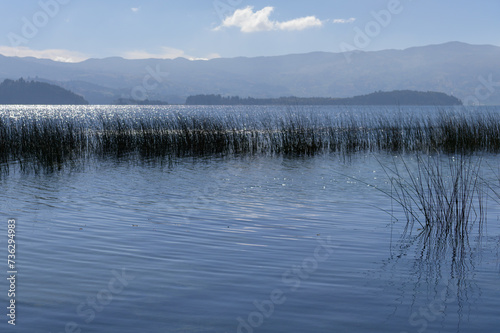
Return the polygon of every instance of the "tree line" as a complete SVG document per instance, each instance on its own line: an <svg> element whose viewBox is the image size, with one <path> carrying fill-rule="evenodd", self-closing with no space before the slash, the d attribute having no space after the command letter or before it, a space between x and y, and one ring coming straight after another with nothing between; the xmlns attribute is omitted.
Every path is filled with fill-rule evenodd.
<svg viewBox="0 0 500 333"><path fill-rule="evenodd" d="M448 105L462 105L462 103L458 98L439 92L426 92L406 90L395 90L397 91L385 92L379 91L374 93L347 98L313 97L294 97L296 96L273 98L256 98L250 97L242 98L238 96L225 96L212 94L210 95L197 95L189 96L186 101L186 105L431 105L435 106Z"/></svg>

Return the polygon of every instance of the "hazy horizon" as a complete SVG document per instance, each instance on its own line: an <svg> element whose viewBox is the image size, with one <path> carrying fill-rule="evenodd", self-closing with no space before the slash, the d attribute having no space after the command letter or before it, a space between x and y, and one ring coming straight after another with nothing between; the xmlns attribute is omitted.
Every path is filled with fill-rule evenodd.
<svg viewBox="0 0 500 333"><path fill-rule="evenodd" d="M481 4L447 0L436 2L428 0L293 1L275 0L148 1L128 0L90 1L62 0L29 0L5 3L0 16L0 55L8 56L0 64L0 78L38 77L59 85L83 96L93 104L111 103L119 98L147 99L181 103L191 94L219 94L261 98L287 96L313 97L318 96L350 97L378 91L404 90L437 91L482 104L498 104L500 38L497 33L500 28L496 15L500 10L500 1L482 0ZM28 61L10 57L49 59L58 62ZM180 58L190 60L215 60L208 63L204 61L172 61ZM142 62L126 62L119 59L142 60ZM90 59L102 60L81 63ZM486 44L497 48L484 48ZM366 56L355 57L360 52Z"/></svg>
<svg viewBox="0 0 500 333"><path fill-rule="evenodd" d="M384 51L404 51L409 49L450 44L464 44L472 46L483 46L500 47L500 45L486 44L474 44L457 41L449 41L443 43L420 45L416 45L403 48L391 48L379 50L365 51L367 50L338 51L312 51L300 53L277 54L275 55L245 56L221 57L208 59L196 58L196 59L183 56L172 58L144 58L132 59L116 55L107 56L102 58L97 57L84 59L78 61L70 62L75 64L84 62L88 60L122 59L127 60L169 60L184 59L190 61L208 61L216 59L226 59L249 58L265 58L280 57L292 55L298 55L319 53L336 54L341 54L353 52L367 52L365 53ZM57 62L67 62L60 59L54 59L32 56L34 55L18 56L14 56L2 54L0 52L0 56L18 58L32 58L45 60L49 60Z"/></svg>

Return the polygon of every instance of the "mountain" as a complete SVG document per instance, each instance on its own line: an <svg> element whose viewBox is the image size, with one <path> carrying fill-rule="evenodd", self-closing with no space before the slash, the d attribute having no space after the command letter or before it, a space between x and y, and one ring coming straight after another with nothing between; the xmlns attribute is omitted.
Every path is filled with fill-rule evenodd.
<svg viewBox="0 0 500 333"><path fill-rule="evenodd" d="M57 105L84 105L89 104L84 98L58 86L42 82L26 81L22 78L16 81L7 79L0 84L0 104L12 104Z"/></svg>
<svg viewBox="0 0 500 333"><path fill-rule="evenodd" d="M408 90L441 92L455 96L466 103L500 104L500 47L488 45L473 45L456 42L442 44L411 48L403 50L389 50L369 52L333 53L319 52L279 56L247 58L243 57L193 61L182 58L164 60L158 59L128 60L121 58L91 59L78 63L62 63L41 59L8 57L0 56L0 78L39 77L78 93L94 104L111 103L119 98L141 100L165 100L171 103L184 103L189 95L210 94L262 98L277 98L281 96L321 97L347 97L367 94L378 91Z"/></svg>

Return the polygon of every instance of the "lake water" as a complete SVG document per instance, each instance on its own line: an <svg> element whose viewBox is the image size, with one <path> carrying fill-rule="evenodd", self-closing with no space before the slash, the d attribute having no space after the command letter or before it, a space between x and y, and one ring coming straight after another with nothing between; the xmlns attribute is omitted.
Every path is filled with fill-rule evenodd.
<svg viewBox="0 0 500 333"><path fill-rule="evenodd" d="M494 332L498 330L500 311L500 210L498 198L491 192L484 198L487 219L481 234L474 226L465 245L466 255L458 262L448 250L435 257L428 247L436 245L418 241L418 237L402 240L406 219L396 202L383 192L391 193L390 178L383 168L405 162L412 168L415 164L415 155L397 156L386 153L358 153L353 155L321 154L311 157L263 156L188 157L163 160L122 159L108 158L74 164L52 172L23 172L13 163L0 177L1 254L4 258L3 272L7 278L7 220L16 218L16 326L9 325L5 313L0 324L2 332L309 332ZM499 189L499 155L482 155L481 160L481 180ZM1 284L0 303L7 314L9 286L5 278Z"/></svg>

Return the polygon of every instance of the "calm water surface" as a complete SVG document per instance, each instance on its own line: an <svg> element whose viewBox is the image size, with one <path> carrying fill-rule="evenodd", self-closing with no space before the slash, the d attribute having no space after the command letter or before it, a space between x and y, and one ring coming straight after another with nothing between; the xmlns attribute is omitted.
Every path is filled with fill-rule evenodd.
<svg viewBox="0 0 500 333"><path fill-rule="evenodd" d="M487 199L488 221L481 238L476 232L469 238L470 251L457 272L450 256L430 260L419 241L401 243L400 239L405 223L404 216L392 199L372 186L390 192L388 177L381 166L394 163L394 158L385 154L359 154L348 158L333 155L302 158L267 157L185 158L163 163L131 160L112 160L81 164L51 173L24 173L11 166L10 172L0 177L0 209L3 256L7 257L7 218L17 218L17 320L15 329L9 326L5 315L0 325L3 331L38 332L377 332L496 332L500 316L500 210L497 200ZM498 183L498 156L485 156L483 160L484 179ZM2 281L0 301L6 313L8 284Z"/></svg>

